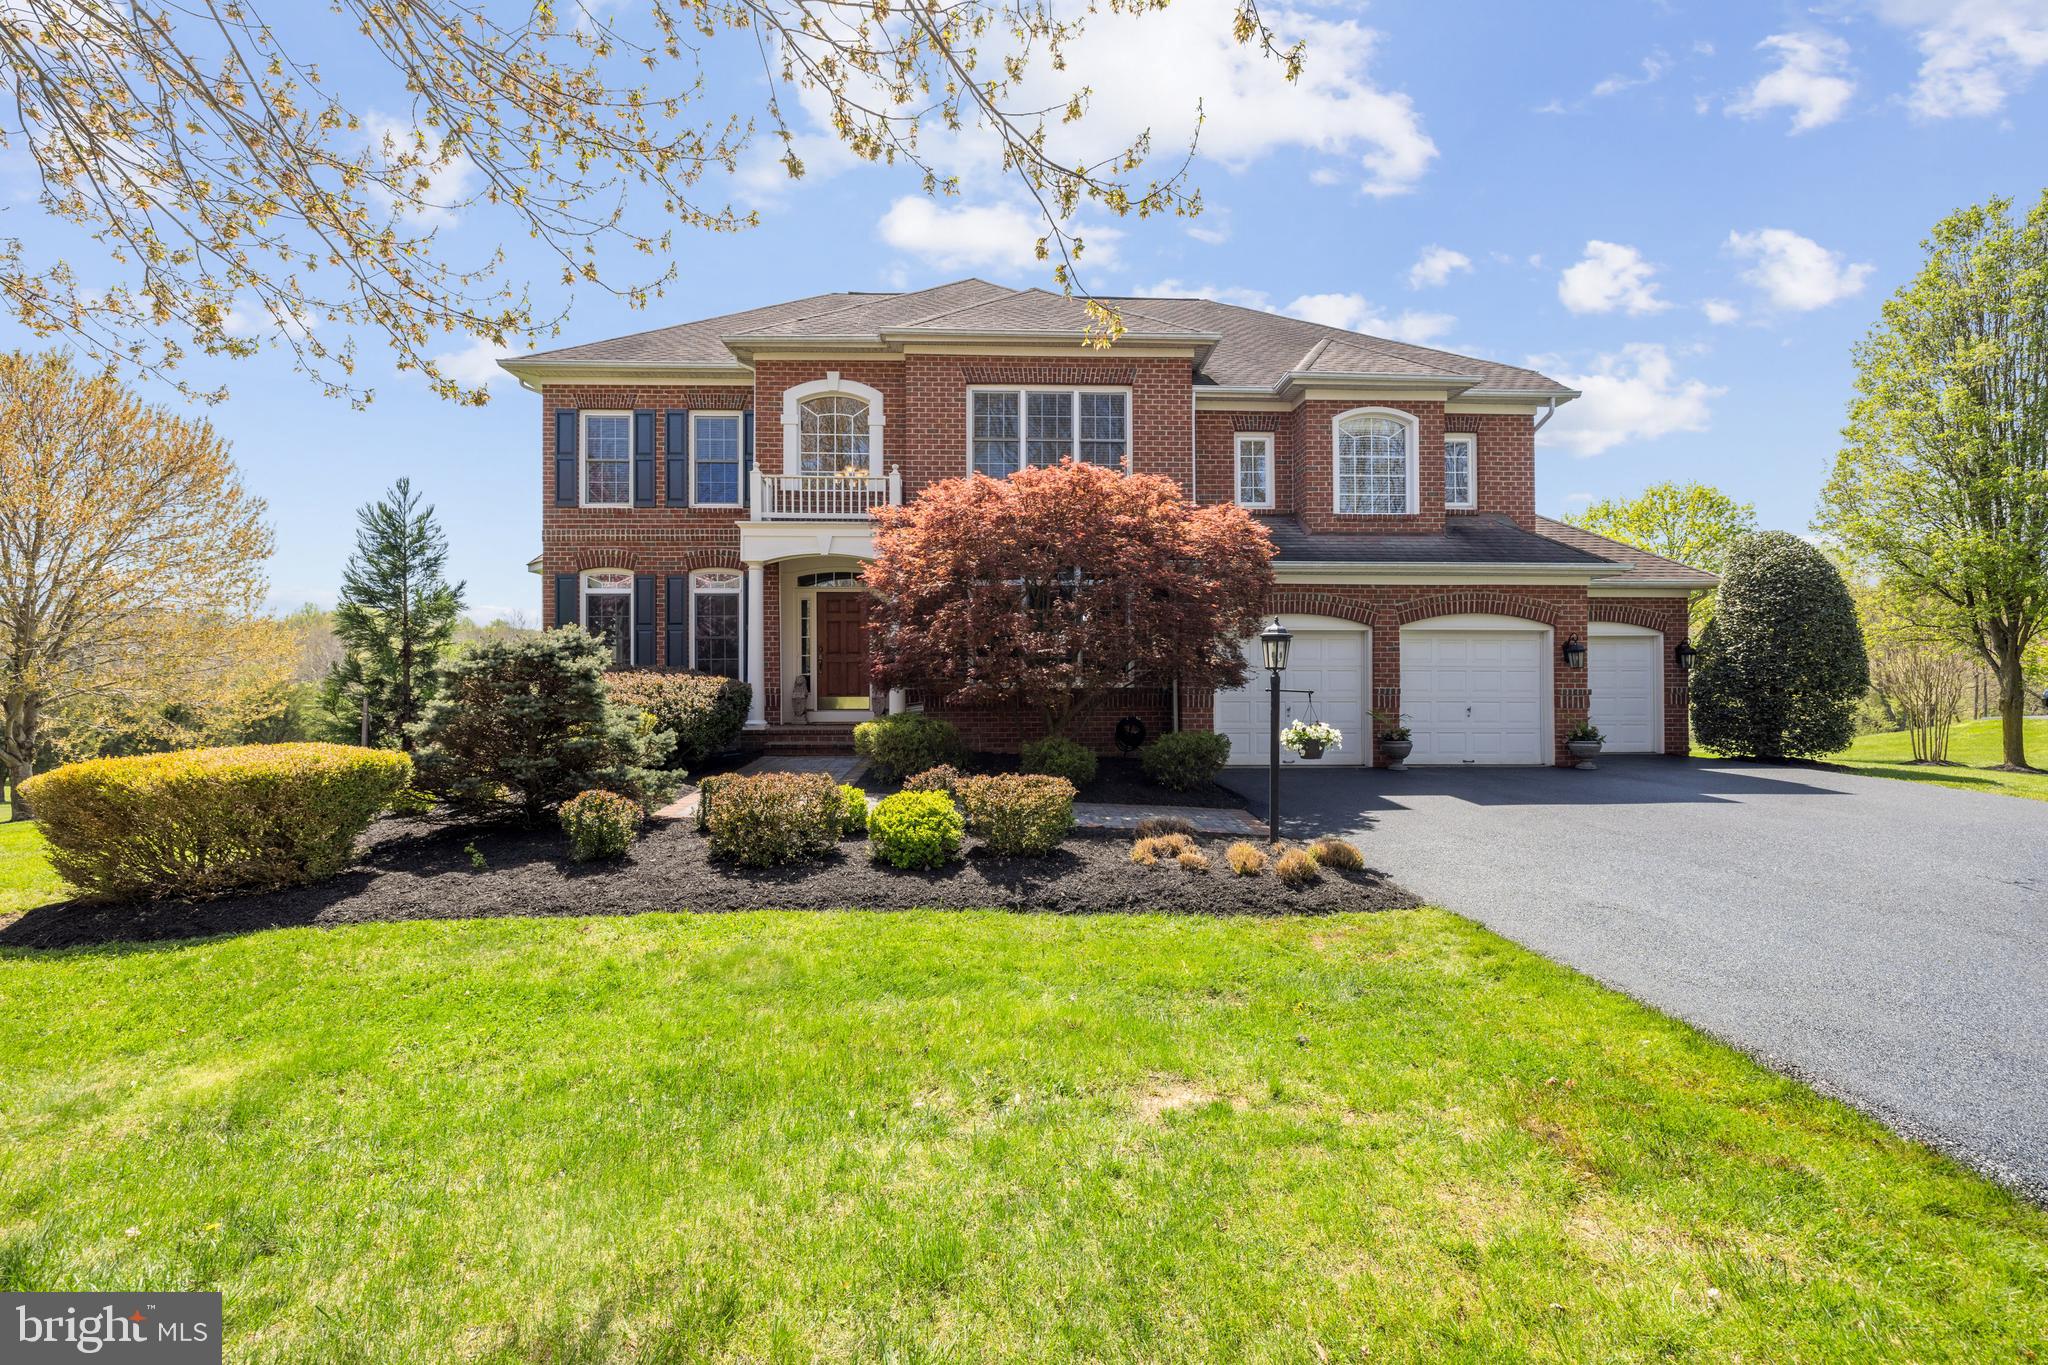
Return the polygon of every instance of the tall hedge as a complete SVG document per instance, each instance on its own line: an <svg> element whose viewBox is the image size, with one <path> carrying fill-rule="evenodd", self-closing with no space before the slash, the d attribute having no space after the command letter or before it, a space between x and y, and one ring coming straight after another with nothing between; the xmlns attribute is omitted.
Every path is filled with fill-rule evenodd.
<svg viewBox="0 0 2048 1365"><path fill-rule="evenodd" d="M695 673L646 670L622 670L605 675L611 699L654 716L657 728L674 735L675 747L670 760L678 767L695 765L734 746L739 739L751 701L752 690L748 683L728 677Z"/></svg>
<svg viewBox="0 0 2048 1365"><path fill-rule="evenodd" d="M604 789L649 804L673 789L674 777L657 769L674 742L639 710L611 701L605 685L605 667L612 657L608 643L580 628L568 627L537 636L482 644L457 660L446 672L440 696L417 727L419 784L468 814L511 814L537 823L547 811L591 788Z"/></svg>
<svg viewBox="0 0 2048 1365"><path fill-rule="evenodd" d="M1868 687L1868 665L1864 641L1851 595L1838 570L1815 546L1784 531L1746 535L1729 553L1713 619L1701 637L1692 685L1694 731L1700 743L1718 754L1773 759L1817 756L1839 751L1853 738L1855 706Z"/></svg>

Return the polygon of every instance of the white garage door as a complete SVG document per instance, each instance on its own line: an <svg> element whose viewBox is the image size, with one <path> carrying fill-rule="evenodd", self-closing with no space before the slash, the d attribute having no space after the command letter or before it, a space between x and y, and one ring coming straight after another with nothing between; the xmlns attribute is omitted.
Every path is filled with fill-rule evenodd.
<svg viewBox="0 0 2048 1365"><path fill-rule="evenodd" d="M1325 629L1298 627L1292 620L1283 622L1293 634L1288 667L1282 675L1283 690L1282 703L1282 726L1308 716L1310 699L1299 692L1313 689L1314 718L1334 726L1343 734L1343 746L1316 760L1302 760L1283 747L1282 765L1300 762L1312 767L1368 763L1370 752L1366 719L1368 678L1367 633L1363 628ZM1243 643L1248 665L1248 683L1243 688L1218 690L1215 701L1215 729L1231 739L1231 766L1266 766L1270 751L1270 716L1269 675L1265 670L1256 638Z"/></svg>
<svg viewBox="0 0 2048 1365"><path fill-rule="evenodd" d="M1402 631L1401 706L1414 743L1410 764L1548 764L1552 759L1544 697L1547 634L1539 630L1408 627Z"/></svg>
<svg viewBox="0 0 2048 1365"><path fill-rule="evenodd" d="M1592 724L1603 733L1606 752L1661 752L1662 635L1625 628L1620 630L1595 625L1592 629L1588 661Z"/></svg>

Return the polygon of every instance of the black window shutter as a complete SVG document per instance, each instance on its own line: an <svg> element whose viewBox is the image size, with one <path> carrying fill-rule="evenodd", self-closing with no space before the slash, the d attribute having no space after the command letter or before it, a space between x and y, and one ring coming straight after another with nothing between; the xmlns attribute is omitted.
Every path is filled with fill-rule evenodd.
<svg viewBox="0 0 2048 1365"><path fill-rule="evenodd" d="M654 591L655 580L653 575L636 574L633 581L633 597L634 627L632 647L632 662L635 667L654 667L655 634Z"/></svg>
<svg viewBox="0 0 2048 1365"><path fill-rule="evenodd" d="M669 506L683 506L689 504L689 494L687 464L687 443L690 413L685 409L671 409L665 415L666 499Z"/></svg>
<svg viewBox="0 0 2048 1365"><path fill-rule="evenodd" d="M557 574L555 578L555 604L554 623L556 628L580 624L580 612L577 597L579 576L575 574Z"/></svg>
<svg viewBox="0 0 2048 1365"><path fill-rule="evenodd" d="M634 414L634 474L633 481L635 506L652 507L655 501L655 412L651 410L637 410Z"/></svg>
<svg viewBox="0 0 2048 1365"><path fill-rule="evenodd" d="M555 464L555 501L557 505L578 505L579 413L573 409L560 409L555 414L554 446Z"/></svg>
<svg viewBox="0 0 2048 1365"><path fill-rule="evenodd" d="M689 666L687 631L688 609L688 579L686 575L673 575L666 579L666 666L673 669L683 669Z"/></svg>
<svg viewBox="0 0 2048 1365"><path fill-rule="evenodd" d="M742 422L743 428L742 447L743 451L742 470L742 487L741 500L744 505L750 500L751 476L754 464L754 412L749 409L743 412Z"/></svg>

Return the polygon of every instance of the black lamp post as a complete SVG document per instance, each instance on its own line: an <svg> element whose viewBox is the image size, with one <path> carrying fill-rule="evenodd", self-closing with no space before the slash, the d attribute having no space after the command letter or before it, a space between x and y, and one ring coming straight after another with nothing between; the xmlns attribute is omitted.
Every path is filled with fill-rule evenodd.
<svg viewBox="0 0 2048 1365"><path fill-rule="evenodd" d="M1571 636L1562 647L1563 660L1568 668L1577 669L1583 665L1586 657L1586 646L1575 636Z"/></svg>
<svg viewBox="0 0 2048 1365"><path fill-rule="evenodd" d="M1292 636L1276 617L1259 636L1265 665L1270 675L1269 840L1278 843L1280 826L1281 678L1287 663Z"/></svg>
<svg viewBox="0 0 2048 1365"><path fill-rule="evenodd" d="M1674 654L1676 664L1682 673L1689 673L1696 660L1698 651L1689 641L1682 641L1675 647Z"/></svg>

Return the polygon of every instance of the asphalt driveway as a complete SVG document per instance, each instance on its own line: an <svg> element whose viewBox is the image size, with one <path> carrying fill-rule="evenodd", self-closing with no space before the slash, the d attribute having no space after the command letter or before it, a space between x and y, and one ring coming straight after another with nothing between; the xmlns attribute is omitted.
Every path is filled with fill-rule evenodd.
<svg viewBox="0 0 2048 1365"><path fill-rule="evenodd" d="M1653 758L1616 758L1593 772L1523 769L1419 769L1404 773L1289 768L1281 806L1291 828L1352 832L1374 865L1426 898L1696 1025L2048 1202L2048 803L1812 769ZM1229 775L1264 816L1264 770Z"/></svg>

